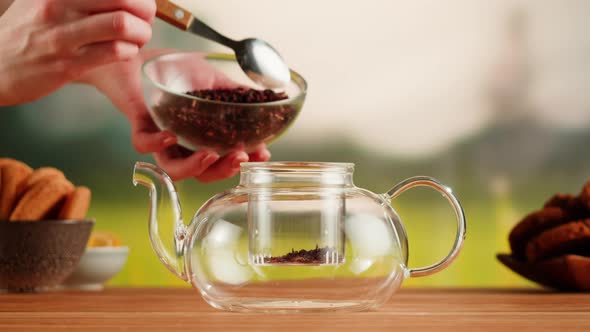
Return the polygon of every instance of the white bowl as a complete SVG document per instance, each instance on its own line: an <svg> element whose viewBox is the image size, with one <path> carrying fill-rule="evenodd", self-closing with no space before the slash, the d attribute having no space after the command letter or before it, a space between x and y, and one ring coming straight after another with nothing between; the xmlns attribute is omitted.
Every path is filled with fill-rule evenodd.
<svg viewBox="0 0 590 332"><path fill-rule="evenodd" d="M129 249L128 247L96 247L94 248L87 248L80 260L79 264L76 269L61 285L65 288L72 288L88 290L102 290L105 283L121 271L127 260Z"/></svg>

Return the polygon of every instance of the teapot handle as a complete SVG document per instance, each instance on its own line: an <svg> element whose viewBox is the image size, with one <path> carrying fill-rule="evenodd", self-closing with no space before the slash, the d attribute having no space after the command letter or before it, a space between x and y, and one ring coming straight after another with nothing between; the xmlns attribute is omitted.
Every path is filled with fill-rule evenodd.
<svg viewBox="0 0 590 332"><path fill-rule="evenodd" d="M394 199L407 190L416 187L429 187L434 189L442 194L447 199L454 210L457 222L457 231L455 241L452 249L446 257L434 264L425 267L415 268L409 268L408 270L410 277L420 277L429 275L437 272L447 267L456 257L460 251L464 242L466 231L466 222L463 209L459 201L450 188L444 185L434 178L423 176L418 176L409 178L401 182L388 191L384 196L390 201Z"/></svg>

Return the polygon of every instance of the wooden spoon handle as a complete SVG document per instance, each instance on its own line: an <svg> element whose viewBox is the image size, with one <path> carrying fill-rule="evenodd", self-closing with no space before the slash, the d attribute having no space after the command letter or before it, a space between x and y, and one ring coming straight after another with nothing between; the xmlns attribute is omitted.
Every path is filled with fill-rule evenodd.
<svg viewBox="0 0 590 332"><path fill-rule="evenodd" d="M175 4L168 0L156 0L157 10L156 16L161 19L172 25L173 25L182 30L187 30L194 18L190 12L183 8Z"/></svg>

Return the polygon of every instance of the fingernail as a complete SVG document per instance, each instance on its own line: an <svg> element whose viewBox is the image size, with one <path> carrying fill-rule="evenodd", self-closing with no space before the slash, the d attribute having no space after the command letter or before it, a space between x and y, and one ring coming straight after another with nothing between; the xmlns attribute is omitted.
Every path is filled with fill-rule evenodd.
<svg viewBox="0 0 590 332"><path fill-rule="evenodd" d="M267 160L271 158L271 154L270 151L266 150L264 150L261 154L261 158Z"/></svg>
<svg viewBox="0 0 590 332"><path fill-rule="evenodd" d="M163 139L163 144L166 146L170 146L176 144L176 137L171 136Z"/></svg>
<svg viewBox="0 0 590 332"><path fill-rule="evenodd" d="M232 168L237 169L238 167L239 169L242 162L247 162L248 160L240 157L236 157L232 162Z"/></svg>
<svg viewBox="0 0 590 332"><path fill-rule="evenodd" d="M207 154L202 160L202 164L211 164L216 161L219 157L218 155L214 154Z"/></svg>

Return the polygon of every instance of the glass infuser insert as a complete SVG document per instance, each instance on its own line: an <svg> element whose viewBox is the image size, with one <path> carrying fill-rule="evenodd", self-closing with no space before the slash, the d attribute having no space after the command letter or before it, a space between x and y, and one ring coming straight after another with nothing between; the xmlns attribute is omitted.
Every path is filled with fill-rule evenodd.
<svg viewBox="0 0 590 332"><path fill-rule="evenodd" d="M276 164L271 167L267 164L252 163L243 170L240 186L250 190L248 197L249 259L252 264L261 265L285 264L292 265L337 265L343 263L345 258L345 246L344 223L346 213L345 208L345 189L352 187L351 164L325 164L320 167L311 163L302 163Z"/></svg>
<svg viewBox="0 0 590 332"><path fill-rule="evenodd" d="M277 193L263 190L249 195L248 214L249 238L249 258L251 263L259 265L280 264L307 265L334 265L344 262L345 252L344 220L345 216L345 203L344 194L338 190L327 190L317 193Z"/></svg>

